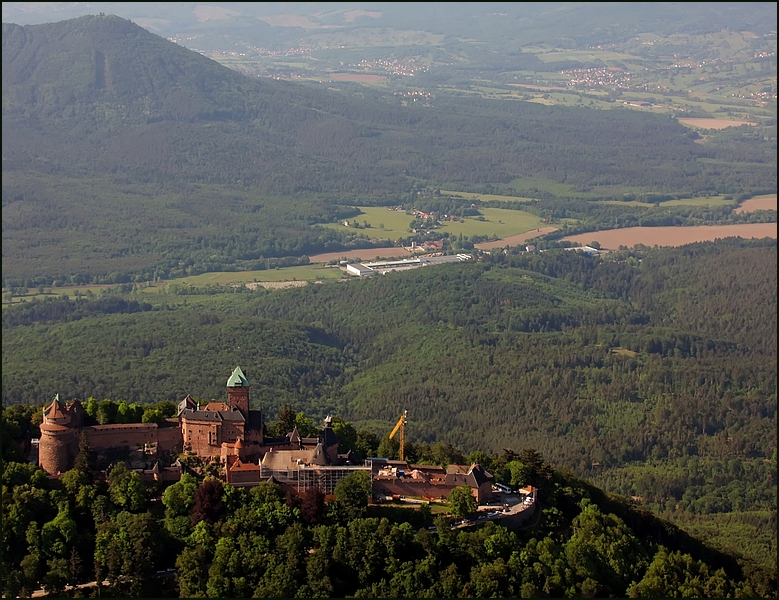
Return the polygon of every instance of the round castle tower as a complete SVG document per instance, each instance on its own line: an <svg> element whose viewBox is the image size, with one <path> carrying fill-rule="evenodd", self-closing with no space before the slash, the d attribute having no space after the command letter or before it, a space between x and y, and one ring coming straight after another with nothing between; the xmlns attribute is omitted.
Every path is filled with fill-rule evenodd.
<svg viewBox="0 0 779 600"><path fill-rule="evenodd" d="M43 412L43 421L40 427L39 456L39 466L48 473L53 475L66 472L72 465L78 450L78 435L82 422L82 415L83 409L77 399L67 407L57 394L51 404Z"/></svg>

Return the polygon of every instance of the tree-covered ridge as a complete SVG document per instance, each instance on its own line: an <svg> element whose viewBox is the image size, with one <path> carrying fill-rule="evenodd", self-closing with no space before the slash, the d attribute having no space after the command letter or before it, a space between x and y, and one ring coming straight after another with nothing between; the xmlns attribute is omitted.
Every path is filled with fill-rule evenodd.
<svg viewBox="0 0 779 600"><path fill-rule="evenodd" d="M146 281L212 271L269 268L300 263L303 256L332 249L367 246L369 242L311 225L353 216L358 210L340 204L337 198L318 198L308 194L293 197L261 196L247 190L215 185L132 185L129 180L110 178L82 179L42 174L7 177L3 176L3 246L5 285L74 284Z"/></svg>
<svg viewBox="0 0 779 600"><path fill-rule="evenodd" d="M53 354L80 355L93 365L101 364L101 368L82 370L72 363L59 366L34 357L19 347L23 355L38 365L35 370L47 371L59 382L55 384L44 374L42 380L3 380L9 398L32 395L44 398L51 395L49 389L66 387L63 393L68 396L124 399L133 402L153 402L163 398L179 400L188 394L204 399L224 397L228 373L224 364L256 364L256 368L249 371L255 390L252 396L253 407L273 406L276 412L283 403L299 402L301 394L315 404L320 394L327 396L334 379L341 375L346 358L340 353L340 342L323 331L287 322L252 319L233 314L196 309L194 313L186 309L109 315L104 318L75 320L87 327L79 332L68 330L69 323L43 326L38 332L26 327L14 328L23 336L16 340L25 346L41 333L48 339L44 344ZM114 387L122 379L130 387ZM214 356L224 357L228 362L213 361Z"/></svg>
<svg viewBox="0 0 779 600"><path fill-rule="evenodd" d="M67 585L87 584L81 592L99 596L228 597L514 597L609 596L654 597L680 594L691 597L768 596L776 582L770 573L713 548L628 503L570 475L554 471L535 450L480 457L505 483L529 483L538 487L537 514L516 533L492 522L475 529L455 530L441 514L433 520L430 505L405 510L366 505L371 484L365 472L341 480L330 499L315 490L284 497L274 483L266 482L252 489L234 488L211 477L198 478L188 473L166 489L144 481L120 462L97 480L86 438L82 438L74 468L60 478L48 478L33 465L13 461L14 454L3 447L3 593L24 598L41 587L52 596L62 594ZM3 440L19 441L31 415L21 410L2 409ZM454 498L449 509L456 514ZM339 419L341 428L352 427Z"/></svg>
<svg viewBox="0 0 779 600"><path fill-rule="evenodd" d="M555 461L584 468L592 462L609 463L700 452L769 457L775 445L770 433L775 423L775 243L733 242L610 256L604 260L563 251L492 257L481 262L385 276L374 280L320 285L277 293L188 296L150 311L98 316L108 310L97 302L75 303L83 319L55 324L62 301L7 308L4 315L4 401L44 402L55 391L84 398L91 396L141 400L178 399L190 392L205 398L223 395L223 383L216 364L255 365L263 385L274 391L260 402L273 413L301 393L305 409L321 416L335 407L353 421L380 419L391 425L402 410L413 407L412 431L423 440L443 439L460 446L496 449L528 437Z"/></svg>
<svg viewBox="0 0 779 600"><path fill-rule="evenodd" d="M318 420L330 413L342 414L360 428L385 437L403 410L409 410L407 456L440 464L446 447L492 451L532 444L552 460L614 491L631 496L677 523L708 535L723 518L723 536L712 543L756 557L772 555L775 511L775 464L776 432L776 242L731 240L677 248L619 252L596 259L558 249L538 254L496 255L477 262L278 292L169 295L132 294L129 303L104 300L52 300L4 309L3 352L3 402L45 403L54 395L139 402L178 401L188 393L202 399L224 398L225 365L243 364L253 384L253 405L274 418L286 403ZM364 434L359 447L372 448ZM397 452L385 443L384 454Z"/></svg>

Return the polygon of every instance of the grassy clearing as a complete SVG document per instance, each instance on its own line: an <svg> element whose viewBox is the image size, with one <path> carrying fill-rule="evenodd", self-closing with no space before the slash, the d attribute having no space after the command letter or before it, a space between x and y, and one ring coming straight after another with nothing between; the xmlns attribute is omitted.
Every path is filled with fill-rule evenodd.
<svg viewBox="0 0 779 600"><path fill-rule="evenodd" d="M474 217L465 218L463 222L448 223L441 229L453 235L462 234L466 236L480 235L495 236L502 238L526 232L539 227L541 222L540 218L535 215L522 211L506 209L486 208L481 210L484 220Z"/></svg>
<svg viewBox="0 0 779 600"><path fill-rule="evenodd" d="M380 239L394 240L408 235L409 225L414 218L403 211L392 211L385 207L358 207L361 211L360 215L349 220L350 224L356 222L363 228L366 222L370 227L357 230L353 227L347 227L340 223L329 223L321 226L343 231L357 232L373 238Z"/></svg>
<svg viewBox="0 0 779 600"><path fill-rule="evenodd" d="M637 352L625 348L619 347L617 348L612 348L611 350L612 354L617 355L621 355L631 357L631 358L637 356Z"/></svg>
<svg viewBox="0 0 779 600"><path fill-rule="evenodd" d="M468 217L462 222L445 222L438 231L447 232L451 235L461 235L467 236L480 235L503 237L515 235L539 227L540 219L536 216L523 211L504 209L482 208L483 220L478 217ZM357 221L362 226L365 221L372 227L357 230L365 235L379 239L395 239L409 235L408 227L413 217L399 211L391 211L382 207L359 207L362 212L358 217L351 219L351 222ZM324 226L345 231L354 231L353 227L346 228L343 224L325 224ZM494 198L520 200L516 197L491 195ZM453 192L453 194L467 195L465 193ZM379 228L380 224L384 224L384 229Z"/></svg>
<svg viewBox="0 0 779 600"><path fill-rule="evenodd" d="M215 272L179 278L152 285L144 284L139 284L138 291L145 294L159 294L168 292L168 286L172 284L197 286L214 285L226 285L243 283L260 282L313 281L327 279L337 279L343 277L343 272L338 267L328 267L316 264L266 270L235 272ZM15 303L38 299L52 298L67 296L72 298L91 295L96 296L104 291L109 291L120 286L115 285L88 285L84 286L53 288L44 288L43 293L31 290L29 294L14 295L10 303ZM9 303L3 302L4 307Z"/></svg>
<svg viewBox="0 0 779 600"><path fill-rule="evenodd" d="M409 503L397 501L392 502L384 502L373 506L377 507L381 507L418 510L421 504L413 503ZM451 510L450 505L444 502L428 502L432 515L443 514L448 514ZM408 497L422 500L422 497Z"/></svg>
<svg viewBox="0 0 779 600"><path fill-rule="evenodd" d="M676 206L712 206L716 207L730 205L735 205L735 201L731 200L726 200L724 196L714 196L710 197L696 197L685 199L679 199L662 202L661 206L667 207ZM654 204L635 201L627 201L611 200L609 201L600 201L600 203L607 204L630 206L650 207Z"/></svg>
<svg viewBox="0 0 779 600"><path fill-rule="evenodd" d="M118 285L112 284L102 284L100 285L93 285L62 287L43 287L41 292L35 288L29 288L28 293L17 294L12 296L10 302L3 301L3 306L10 304L24 302L37 299L56 298L63 296L74 298L84 296L86 297L95 296L103 292L106 292L118 287Z"/></svg>
<svg viewBox="0 0 779 600"><path fill-rule="evenodd" d="M718 196L714 197L698 197L687 199L681 199L668 201L661 204L663 206L678 206L682 205L705 206L718 206L735 205L735 201L731 200L727 200L722 196Z"/></svg>
<svg viewBox="0 0 779 600"><path fill-rule="evenodd" d="M452 196L457 196L473 200L478 200L482 202L497 201L514 202L523 203L532 202L533 199L528 197L511 196L492 194L488 194L465 192L446 190L441 190L441 195Z"/></svg>
<svg viewBox="0 0 779 600"><path fill-rule="evenodd" d="M305 265L266 270L234 272L214 272L180 278L166 281L165 284L184 284L197 286L204 285L227 285L237 283L295 281L313 281L321 279L336 279L342 277L342 272L339 268L327 267L316 265Z"/></svg>
<svg viewBox="0 0 779 600"><path fill-rule="evenodd" d="M556 49L551 51L540 51L535 53L538 58L545 63L567 61L594 62L592 61L600 60L605 62L610 61L614 61L635 60L635 56L614 52L604 51L578 50L560 50Z"/></svg>
<svg viewBox="0 0 779 600"><path fill-rule="evenodd" d="M511 189L516 190L518 194L526 194L532 197L539 193L546 192L558 197L585 198L594 198L595 194L578 192L572 185L561 183L551 180L534 177L521 177L511 181L508 185Z"/></svg>

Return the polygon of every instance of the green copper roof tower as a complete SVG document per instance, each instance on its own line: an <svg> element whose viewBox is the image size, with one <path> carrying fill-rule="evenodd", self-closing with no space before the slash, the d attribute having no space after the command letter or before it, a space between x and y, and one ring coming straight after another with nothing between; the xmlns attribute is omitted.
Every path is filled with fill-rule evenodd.
<svg viewBox="0 0 779 600"><path fill-rule="evenodd" d="M249 381L245 376L240 367L236 367L233 371L230 377L227 382L227 387L249 387L250 385Z"/></svg>
<svg viewBox="0 0 779 600"><path fill-rule="evenodd" d="M248 418L249 412L249 396L250 384L240 367L236 367L228 380L227 385L229 404L231 408L239 409L243 412L244 416Z"/></svg>

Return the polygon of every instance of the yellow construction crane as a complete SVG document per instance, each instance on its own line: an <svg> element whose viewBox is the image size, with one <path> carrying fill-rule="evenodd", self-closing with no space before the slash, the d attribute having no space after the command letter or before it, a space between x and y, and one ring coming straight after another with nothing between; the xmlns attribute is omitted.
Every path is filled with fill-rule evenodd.
<svg viewBox="0 0 779 600"><path fill-rule="evenodd" d="M407 411L405 411L400 417L397 423L392 431L389 436L389 439L393 439L396 433L400 430L400 436L399 440L400 444L399 455L400 460L403 461L404 459L405 427L407 420Z"/></svg>

